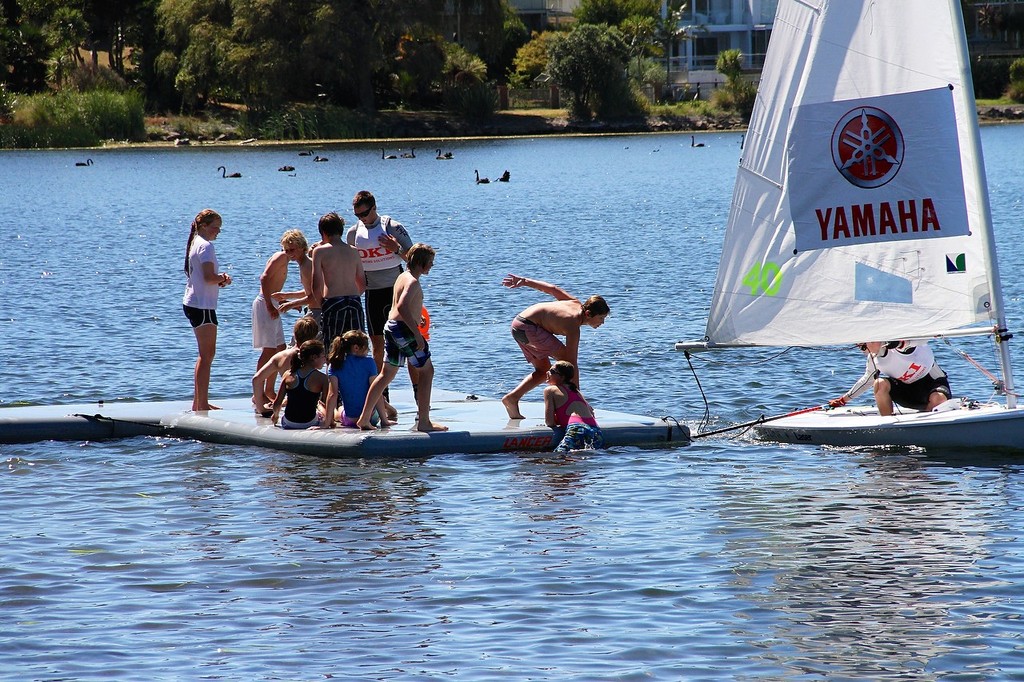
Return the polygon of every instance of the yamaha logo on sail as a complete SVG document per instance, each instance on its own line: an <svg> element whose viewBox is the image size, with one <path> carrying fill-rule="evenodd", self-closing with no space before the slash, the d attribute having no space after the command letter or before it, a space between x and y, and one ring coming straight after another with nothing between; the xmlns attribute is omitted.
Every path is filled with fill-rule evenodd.
<svg viewBox="0 0 1024 682"><path fill-rule="evenodd" d="M833 131L831 144L833 163L844 178L858 188L871 189L883 186L895 178L902 166L905 148L903 134L893 117L881 109L868 106L860 106L849 111L840 119ZM890 202L871 203L815 209L822 240L915 233L941 229L933 200L925 197L919 202L913 199Z"/></svg>
<svg viewBox="0 0 1024 682"><path fill-rule="evenodd" d="M936 89L799 106L790 137L787 162L789 210L795 227L796 252L868 243L940 238L967 235L968 227L956 117L949 88Z"/></svg>
<svg viewBox="0 0 1024 682"><path fill-rule="evenodd" d="M831 145L833 161L840 173L853 185L867 189L879 187L891 181L898 173L902 165L904 153L904 141L903 134L893 118L883 110L867 105L851 110L839 120L833 132Z"/></svg>

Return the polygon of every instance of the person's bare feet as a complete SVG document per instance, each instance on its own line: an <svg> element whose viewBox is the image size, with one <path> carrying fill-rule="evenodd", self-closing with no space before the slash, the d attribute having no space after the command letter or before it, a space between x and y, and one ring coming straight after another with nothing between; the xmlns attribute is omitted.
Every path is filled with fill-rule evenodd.
<svg viewBox="0 0 1024 682"><path fill-rule="evenodd" d="M221 409L221 407L210 404L205 405L207 406L199 406L193 405L192 410L194 412L217 410Z"/></svg>
<svg viewBox="0 0 1024 682"><path fill-rule="evenodd" d="M512 399L507 395L502 398L501 401L506 409L510 419L523 419L525 418L519 410L518 401Z"/></svg>
<svg viewBox="0 0 1024 682"><path fill-rule="evenodd" d="M442 425L428 421L425 429L424 427L423 427L418 418L416 421L416 430L423 432L444 431L450 430L447 426Z"/></svg>
<svg viewBox="0 0 1024 682"><path fill-rule="evenodd" d="M375 429L369 421L365 422L365 423L361 421L357 421L355 426L362 430L367 431L373 430Z"/></svg>

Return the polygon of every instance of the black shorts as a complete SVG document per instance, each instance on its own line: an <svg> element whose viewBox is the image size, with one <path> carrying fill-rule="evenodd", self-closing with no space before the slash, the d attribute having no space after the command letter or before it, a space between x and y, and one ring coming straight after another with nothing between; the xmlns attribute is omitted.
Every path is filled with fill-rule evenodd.
<svg viewBox="0 0 1024 682"><path fill-rule="evenodd" d="M886 377L890 385L890 396L896 404L909 409L918 410L926 410L931 393L938 392L944 395L947 399L951 397L951 390L946 375L939 378L927 376L915 382L907 384L890 377Z"/></svg>
<svg viewBox="0 0 1024 682"><path fill-rule="evenodd" d="M386 325L393 301L394 290L393 286L388 288L368 289L365 295L365 309L368 332L369 336L382 336Z"/></svg>
<svg viewBox="0 0 1024 682"><path fill-rule="evenodd" d="M327 298L323 300L321 311L321 331L325 346L329 349L334 339L351 330L364 330L363 312L358 295Z"/></svg>
<svg viewBox="0 0 1024 682"><path fill-rule="evenodd" d="M216 310L195 308L187 305L183 305L183 312L193 328L208 324L218 325Z"/></svg>

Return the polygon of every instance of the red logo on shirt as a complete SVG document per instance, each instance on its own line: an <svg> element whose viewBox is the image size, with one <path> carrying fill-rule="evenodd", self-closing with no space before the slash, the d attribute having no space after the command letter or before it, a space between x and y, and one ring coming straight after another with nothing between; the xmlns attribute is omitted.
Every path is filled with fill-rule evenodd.
<svg viewBox="0 0 1024 682"><path fill-rule="evenodd" d="M898 377L898 380L902 382L907 382L911 378L919 371L924 367L920 365L913 362L902 376Z"/></svg>
<svg viewBox="0 0 1024 682"><path fill-rule="evenodd" d="M370 249L359 249L360 258L364 259L379 258L386 256L389 252L385 247L377 247Z"/></svg>

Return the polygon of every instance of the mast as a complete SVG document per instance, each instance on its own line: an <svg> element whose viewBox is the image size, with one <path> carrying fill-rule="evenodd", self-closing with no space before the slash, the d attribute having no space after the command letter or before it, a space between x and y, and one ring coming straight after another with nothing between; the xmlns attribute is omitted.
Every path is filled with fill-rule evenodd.
<svg viewBox="0 0 1024 682"><path fill-rule="evenodd" d="M977 208L981 222L985 226L983 240L986 257L986 271L990 286L992 315L996 322L995 341L998 352L1007 405L1011 410L1017 406L1014 387L1002 290L994 238L988 188L983 162L979 128L964 21L961 5L957 0L949 0L952 21L957 33L957 45L965 114L969 132L968 143L971 147L973 168L971 174L978 198Z"/></svg>

